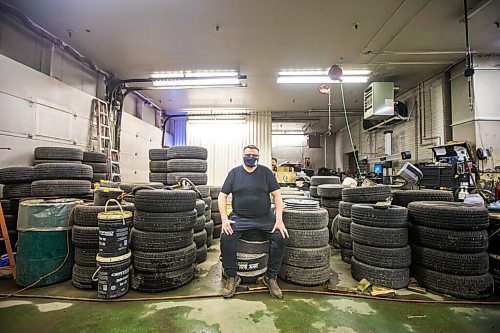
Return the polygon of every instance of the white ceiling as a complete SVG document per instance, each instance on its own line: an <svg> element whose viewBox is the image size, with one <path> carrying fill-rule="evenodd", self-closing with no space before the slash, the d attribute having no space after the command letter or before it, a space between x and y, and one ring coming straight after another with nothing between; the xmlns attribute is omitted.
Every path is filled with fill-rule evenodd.
<svg viewBox="0 0 500 333"><path fill-rule="evenodd" d="M318 94L315 84L276 85L277 72L283 69L329 68L332 64L340 64L344 69L367 68L373 71L370 81L392 81L404 91L463 58L465 49L464 24L459 22L463 12L463 2L459 0L317 0L313 1L295 0L143 0L43 0L10 0L12 4L36 22L86 55L100 66L123 79L148 77L154 71L235 69L248 76L248 88L233 88L149 91L145 92L166 110L179 110L187 108L244 108L258 111L295 112L327 108L327 96ZM470 39L472 50L487 53L500 53L500 30L494 23L500 19L500 0L487 1L468 0L470 9L480 3L491 2L470 20ZM368 84L344 84L348 110L362 110L362 91ZM338 86L333 86L333 109L341 109L340 94ZM425 51L441 53L432 55L406 54ZM380 55L381 52L395 52L395 55ZM338 120L336 127L342 126L343 122ZM70 39L67 30L73 31Z"/></svg>

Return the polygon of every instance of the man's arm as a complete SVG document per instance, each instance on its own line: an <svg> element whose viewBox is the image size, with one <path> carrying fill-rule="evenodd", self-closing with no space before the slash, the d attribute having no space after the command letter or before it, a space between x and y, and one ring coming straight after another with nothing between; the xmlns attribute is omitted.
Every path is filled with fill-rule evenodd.
<svg viewBox="0 0 500 333"><path fill-rule="evenodd" d="M281 189L279 189L272 192L271 193L275 205L275 209L276 221L272 231L279 230L284 239L285 238L289 237L288 232L284 224L282 216L283 216L283 202L281 193Z"/></svg>
<svg viewBox="0 0 500 333"><path fill-rule="evenodd" d="M226 194L222 192L220 192L218 198L218 202L219 212L221 217L222 223L222 231L226 234L230 236L233 232L231 225L235 222L233 221L228 219L227 212L226 214L227 208L227 200L228 194Z"/></svg>

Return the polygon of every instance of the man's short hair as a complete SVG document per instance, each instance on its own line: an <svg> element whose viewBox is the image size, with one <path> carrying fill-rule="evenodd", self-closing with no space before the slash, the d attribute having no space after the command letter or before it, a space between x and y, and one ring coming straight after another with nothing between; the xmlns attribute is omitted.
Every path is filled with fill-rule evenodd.
<svg viewBox="0 0 500 333"><path fill-rule="evenodd" d="M254 149L258 151L259 152L260 152L259 148L257 146L253 145L248 145L243 148L243 153L247 148L250 149Z"/></svg>

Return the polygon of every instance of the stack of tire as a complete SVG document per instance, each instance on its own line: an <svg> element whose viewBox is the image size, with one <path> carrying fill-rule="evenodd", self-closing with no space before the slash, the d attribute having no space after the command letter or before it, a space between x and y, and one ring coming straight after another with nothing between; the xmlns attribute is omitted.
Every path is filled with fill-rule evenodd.
<svg viewBox="0 0 500 333"><path fill-rule="evenodd" d="M212 214L212 209L211 211L213 201L210 195L210 186L206 185L196 186L201 195L202 199L205 203L204 218L205 216L205 230L207 234L207 238L206 243L207 249L211 247L213 242L214 224L211 214Z"/></svg>
<svg viewBox="0 0 500 333"><path fill-rule="evenodd" d="M0 184L4 184L2 191L3 191L1 203L12 249L14 252L17 241L17 215L19 203L19 199L25 198L31 196L31 183L33 180L33 167L8 167L0 169ZM0 241L0 254L6 253L6 250L4 242Z"/></svg>
<svg viewBox="0 0 500 333"><path fill-rule="evenodd" d="M34 160L33 165L35 166L39 164L48 163L61 163L82 164L83 156L83 151L77 148L59 147L36 147L34 151Z"/></svg>
<svg viewBox="0 0 500 333"><path fill-rule="evenodd" d="M183 178L187 178L195 185L207 185L207 149L202 147L192 146L175 146L167 148L149 150L150 166L150 173L149 180L152 182L161 182L167 185L172 185L176 184Z"/></svg>
<svg viewBox="0 0 500 333"><path fill-rule="evenodd" d="M193 229L197 221L196 196L195 191L187 190L138 190L135 195L135 205L134 226L131 232L131 247L133 251L132 258L133 269L131 277L131 287L136 290L146 292L162 292L177 288L187 283L193 279L197 248L193 238L194 234Z"/></svg>
<svg viewBox="0 0 500 333"><path fill-rule="evenodd" d="M493 292L494 278L489 272L489 260L487 251L488 245L488 237L487 228L489 224L487 208L452 202L413 202L408 205L410 223L409 227L412 253L412 274L419 284L431 290L460 298L473 299L481 299L489 297Z"/></svg>
<svg viewBox="0 0 500 333"><path fill-rule="evenodd" d="M31 192L33 197L84 197L92 194L91 185L91 180L93 176L92 167L84 164L66 163L43 163L34 166L34 180L31 186Z"/></svg>
<svg viewBox="0 0 500 333"><path fill-rule="evenodd" d="M218 196L220 192L221 188L221 186L211 186L210 189L210 196L212 200L211 207L211 218L214 223L213 237L214 239L219 238L221 233L222 227L221 212L219 211L218 202ZM227 212L222 212L225 213Z"/></svg>
<svg viewBox="0 0 500 333"><path fill-rule="evenodd" d="M83 164L91 166L93 170L93 174L92 183L102 181L100 180L105 180L109 179L109 175L107 163L107 158L106 154L98 152L83 152Z"/></svg>
<svg viewBox="0 0 500 333"><path fill-rule="evenodd" d="M334 176L313 176L312 178L311 176L309 191L311 198L316 201L321 201L321 197L318 193L316 188L320 185L327 184L340 184L340 177Z"/></svg>
<svg viewBox="0 0 500 333"><path fill-rule="evenodd" d="M398 190L392 193L393 199L392 204L404 207L408 207L411 202L420 201L443 201L452 202L454 201L453 192L449 191L442 190L422 189L420 190Z"/></svg>
<svg viewBox="0 0 500 333"><path fill-rule="evenodd" d="M343 186L339 184L322 184L317 187L317 192L321 199L321 206L327 210L329 218L328 227L330 234L330 240L335 239L334 235L336 234L333 225L333 220L339 213L338 209L339 203L342 197L342 192Z"/></svg>
<svg viewBox="0 0 500 333"><path fill-rule="evenodd" d="M351 216L351 208L356 203L374 203L386 200L391 194L390 187L383 185L376 185L378 186L366 187L344 188L342 191L342 201L339 202L338 211L339 209L338 226L338 241L341 248L341 257L344 262L351 263L352 254L353 256L351 233L351 225L352 221Z"/></svg>
<svg viewBox="0 0 500 333"><path fill-rule="evenodd" d="M331 275L330 260L329 232L327 227L328 223L328 212L318 206L313 210L301 210L298 206L294 206L294 209L287 208L286 203L283 213L283 220L288 231L289 236L284 257L280 271L278 275L281 279L294 284L309 286L320 285L328 281Z"/></svg>
<svg viewBox="0 0 500 333"><path fill-rule="evenodd" d="M488 251L489 256L489 260L490 272L494 279L494 286L495 294L500 295L500 232L497 230L500 230L500 216L498 213L494 214L490 214L490 225L488 229L488 234L490 235Z"/></svg>
<svg viewBox="0 0 500 333"><path fill-rule="evenodd" d="M285 187L287 188L281 188L282 199L284 200L287 199L299 199L305 196L304 192L300 191L299 189L295 188Z"/></svg>
<svg viewBox="0 0 500 333"><path fill-rule="evenodd" d="M351 274L358 281L364 278L374 284L389 288L399 289L404 288L409 284L409 269L411 262L411 251L408 245L408 228L407 209L399 206L378 207L372 204L353 204L351 214L352 222L350 226L353 250L353 256L351 260Z"/></svg>
<svg viewBox="0 0 500 333"><path fill-rule="evenodd" d="M92 276L96 270L97 266L96 257L99 252L99 239L98 214L105 211L105 206L95 206L92 204L85 204L83 205L78 205L74 208L73 215L72 241L75 247L75 256L74 260L75 264L72 273L72 282L75 287L81 289L97 289L97 281L92 281ZM125 211L134 211L134 205L129 203L122 203L121 207ZM107 210L110 211L120 210L119 205L108 205Z"/></svg>

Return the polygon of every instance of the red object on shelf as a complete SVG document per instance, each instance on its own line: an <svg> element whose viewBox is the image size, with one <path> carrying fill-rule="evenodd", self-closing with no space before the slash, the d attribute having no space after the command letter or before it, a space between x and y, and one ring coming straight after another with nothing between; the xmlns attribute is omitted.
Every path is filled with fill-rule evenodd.
<svg viewBox="0 0 500 333"><path fill-rule="evenodd" d="M500 200L500 182L498 182L497 184L496 182L495 191L495 200L498 200L496 201Z"/></svg>

